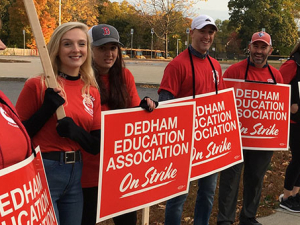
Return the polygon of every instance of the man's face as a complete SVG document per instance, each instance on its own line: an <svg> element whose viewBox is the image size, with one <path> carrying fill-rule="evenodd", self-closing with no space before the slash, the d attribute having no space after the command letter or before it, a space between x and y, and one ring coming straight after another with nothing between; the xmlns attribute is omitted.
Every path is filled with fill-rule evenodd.
<svg viewBox="0 0 300 225"><path fill-rule="evenodd" d="M216 31L214 26L212 25L207 25L201 29L197 29L191 30L192 46L193 48L202 54L205 54L209 49L213 42Z"/></svg>
<svg viewBox="0 0 300 225"><path fill-rule="evenodd" d="M266 64L268 56L272 53L272 49L273 50L271 46L262 41L257 41L253 43L252 42L249 46L250 56L250 61L254 63L256 67L261 68Z"/></svg>

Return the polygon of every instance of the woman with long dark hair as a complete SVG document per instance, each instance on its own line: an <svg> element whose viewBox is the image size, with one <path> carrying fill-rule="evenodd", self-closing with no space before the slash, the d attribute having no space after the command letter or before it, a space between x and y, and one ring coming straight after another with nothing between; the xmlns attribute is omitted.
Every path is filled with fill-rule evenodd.
<svg viewBox="0 0 300 225"><path fill-rule="evenodd" d="M130 71L125 67L121 51L121 43L119 40L119 34L115 27L105 24L101 24L90 28L89 34L92 40L93 66L97 82L100 88L101 98L101 111L116 109L122 109L140 106L151 112L158 104L146 97L141 101L136 88L134 78ZM82 225L94 225L96 221L97 196L98 192L99 157L96 157L91 154L85 153L83 159L84 163L82 179L82 183L84 198L84 204ZM137 220L136 212L132 212L113 218L115 225L135 225Z"/></svg>

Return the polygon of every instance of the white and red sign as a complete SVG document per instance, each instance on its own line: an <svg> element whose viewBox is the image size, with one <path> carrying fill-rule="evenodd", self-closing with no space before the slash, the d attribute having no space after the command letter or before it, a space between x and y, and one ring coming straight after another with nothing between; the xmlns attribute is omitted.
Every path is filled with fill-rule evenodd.
<svg viewBox="0 0 300 225"><path fill-rule="evenodd" d="M191 97L183 98L165 102L166 103L177 101L192 101L196 102L195 121L195 127L194 144L192 164L191 180L195 180L209 175L225 169L243 161L241 136L239 129L239 123L237 113L237 109L235 103L234 91L231 87L230 89L219 90L218 93L212 92L195 96L195 100Z"/></svg>
<svg viewBox="0 0 300 225"><path fill-rule="evenodd" d="M115 110L102 112L100 164L98 196L97 222L98 222L129 212L150 206L188 192L190 172L191 158L194 136L194 117L195 103L191 102L179 103L161 106L150 113L139 108L120 110Z"/></svg>
<svg viewBox="0 0 300 225"><path fill-rule="evenodd" d="M224 79L227 87L234 87L235 90L236 102L240 124L240 129L242 137L243 148L251 150L288 150L289 142L289 132L290 110L290 86L282 84L271 84L261 83L245 82L244 80L228 79Z"/></svg>
<svg viewBox="0 0 300 225"><path fill-rule="evenodd" d="M56 225L57 223L49 191L47 182L40 151L37 147L37 156L32 155L28 158L21 162L12 166L0 170L0 211L1 225L15 225L20 224L41 225Z"/></svg>

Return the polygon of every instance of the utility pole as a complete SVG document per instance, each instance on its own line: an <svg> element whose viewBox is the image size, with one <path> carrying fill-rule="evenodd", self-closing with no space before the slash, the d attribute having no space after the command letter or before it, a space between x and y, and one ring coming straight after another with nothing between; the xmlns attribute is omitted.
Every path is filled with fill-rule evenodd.
<svg viewBox="0 0 300 225"><path fill-rule="evenodd" d="M131 58L133 58L132 50L133 46L133 37L134 29L131 29Z"/></svg>
<svg viewBox="0 0 300 225"><path fill-rule="evenodd" d="M152 59L153 45L153 40L154 28L151 28L151 33L152 37L151 42L151 59Z"/></svg>

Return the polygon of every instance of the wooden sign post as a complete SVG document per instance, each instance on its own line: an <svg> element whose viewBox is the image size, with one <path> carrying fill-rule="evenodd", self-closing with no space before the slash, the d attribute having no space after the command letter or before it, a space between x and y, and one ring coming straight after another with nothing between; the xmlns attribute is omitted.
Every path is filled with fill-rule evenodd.
<svg viewBox="0 0 300 225"><path fill-rule="evenodd" d="M142 225L149 225L149 219L150 207L147 207L143 209L142 212Z"/></svg>
<svg viewBox="0 0 300 225"><path fill-rule="evenodd" d="M36 10L34 4L33 0L24 0L24 3L31 27L35 38L41 61L44 71L48 87L53 88L57 87L57 84L54 72L51 63L48 51L45 43L44 38L38 18ZM61 118L65 117L65 112L63 106L61 106L57 109L56 113L58 119L63 119Z"/></svg>

